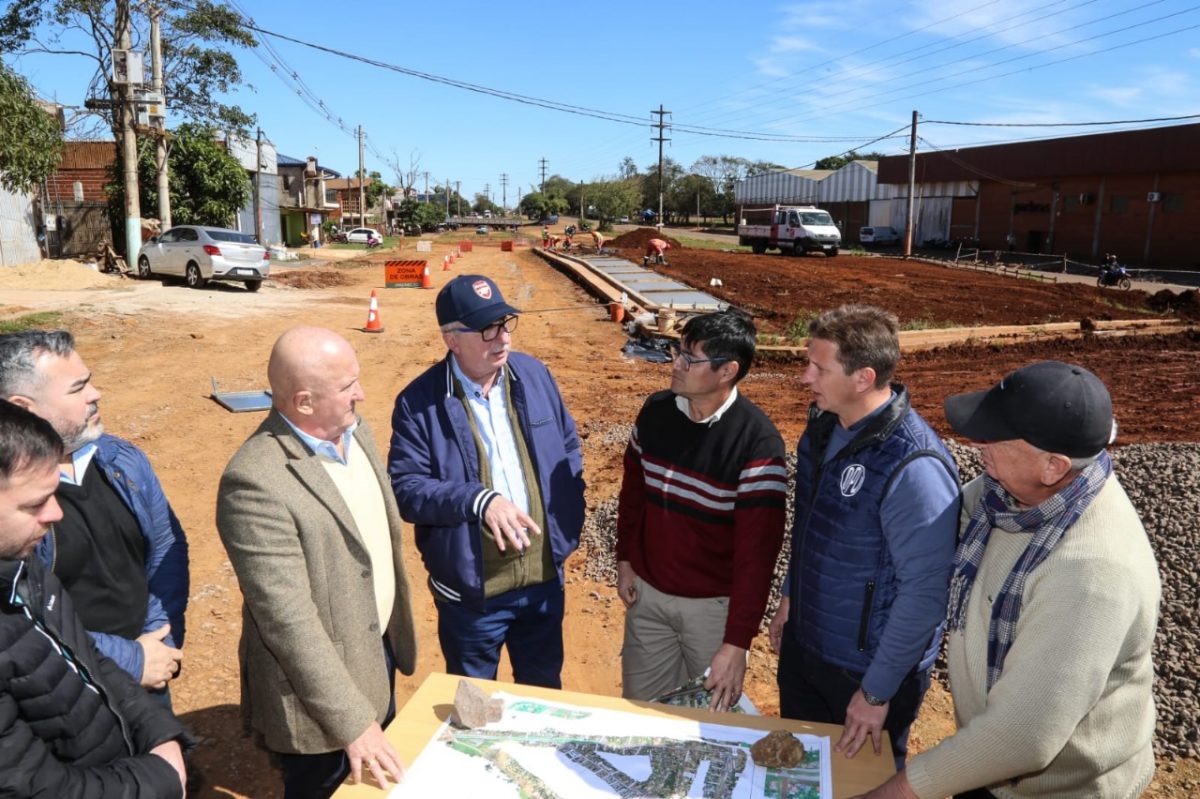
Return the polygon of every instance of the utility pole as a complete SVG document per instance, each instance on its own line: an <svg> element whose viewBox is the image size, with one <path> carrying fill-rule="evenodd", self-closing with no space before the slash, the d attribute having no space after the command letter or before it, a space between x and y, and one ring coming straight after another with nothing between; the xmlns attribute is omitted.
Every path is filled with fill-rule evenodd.
<svg viewBox="0 0 1200 799"><path fill-rule="evenodd" d="M502 189L502 215L506 215L507 209L507 204L506 193L508 178L507 173L502 173L500 178Z"/></svg>
<svg viewBox="0 0 1200 799"><path fill-rule="evenodd" d="M120 83L112 81L118 95L114 108L119 117L119 124L122 139L124 203L127 265L136 267L142 241L141 236L140 197L137 169L138 159L132 86L128 81L129 75L128 70ZM116 28L118 32L118 49L128 52L131 48L130 17L129 0L116 0Z"/></svg>
<svg viewBox="0 0 1200 799"><path fill-rule="evenodd" d="M361 123L358 127L358 178L359 200L359 227L366 227L366 213L365 196L364 139Z"/></svg>
<svg viewBox="0 0 1200 799"><path fill-rule="evenodd" d="M456 209L457 216L461 217L461 181L455 181Z"/></svg>
<svg viewBox="0 0 1200 799"><path fill-rule="evenodd" d="M428 202L430 201L429 194L429 172L425 170L424 175L424 191L425 201Z"/></svg>
<svg viewBox="0 0 1200 799"><path fill-rule="evenodd" d="M445 214L448 219L450 215L450 197L449 190L450 183L449 179L446 179L445 184Z"/></svg>
<svg viewBox="0 0 1200 799"><path fill-rule="evenodd" d="M261 128L256 128L256 159L254 181L253 185L254 191L254 210L255 238L260 245L264 244L263 237L262 203L261 192L262 160L262 133Z"/></svg>
<svg viewBox="0 0 1200 799"><path fill-rule="evenodd" d="M914 216L917 130L918 113L915 109L912 114L910 141L909 166L908 197L906 212L906 223L904 257L908 258L912 256L912 251L914 231Z"/></svg>
<svg viewBox="0 0 1200 799"><path fill-rule="evenodd" d="M580 219L586 221L586 206L584 194L584 185L583 180L579 181L580 193Z"/></svg>
<svg viewBox="0 0 1200 799"><path fill-rule="evenodd" d="M172 226L170 198L169 194L168 151L164 119L163 123L164 129L158 131L156 137L157 201L161 230L165 231ZM152 89L155 94L163 96L163 104L165 109L165 95L163 95L163 70L160 23L163 11L152 3L149 10L150 15L152 58Z"/></svg>
<svg viewBox="0 0 1200 799"><path fill-rule="evenodd" d="M548 163L545 158L541 158L539 162L540 176L541 180L539 190L543 195L545 191L544 187Z"/></svg>
<svg viewBox="0 0 1200 799"><path fill-rule="evenodd" d="M659 122L651 126L658 129L658 135L650 141L658 141L658 214L656 227L661 231L663 223L663 197L664 193L663 178L663 142L671 140L664 138L663 133L666 127L663 120L665 115L671 113L664 110L661 103L659 109L651 112L659 117Z"/></svg>
<svg viewBox="0 0 1200 799"><path fill-rule="evenodd" d="M491 194L490 183L484 185L483 193L486 201L490 204L491 200Z"/></svg>

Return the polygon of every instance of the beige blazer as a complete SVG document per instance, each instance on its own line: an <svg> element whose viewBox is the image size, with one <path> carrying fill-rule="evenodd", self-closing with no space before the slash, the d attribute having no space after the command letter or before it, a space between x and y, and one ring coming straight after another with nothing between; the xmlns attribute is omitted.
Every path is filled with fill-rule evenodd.
<svg viewBox="0 0 1200 799"><path fill-rule="evenodd" d="M239 650L242 720L273 752L311 754L340 750L366 730L372 720L382 722L391 697L376 609L370 559L349 510L318 458L311 453L274 409L233 457L220 480L216 524L243 592L243 627ZM387 634L401 672L414 673L416 649L408 583L402 558L401 520L391 487L368 426L361 420L353 437L371 461L385 503L394 554L396 596Z"/></svg>

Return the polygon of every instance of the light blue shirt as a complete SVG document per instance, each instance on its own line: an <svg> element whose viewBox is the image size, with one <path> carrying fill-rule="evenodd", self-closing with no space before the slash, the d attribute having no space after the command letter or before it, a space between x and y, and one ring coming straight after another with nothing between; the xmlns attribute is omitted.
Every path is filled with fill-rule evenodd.
<svg viewBox="0 0 1200 799"><path fill-rule="evenodd" d="M341 442L343 455L338 453L337 447L333 442L315 437L301 430L284 415L280 415L292 430L310 450L320 457L347 466L350 449L353 442L353 434L357 427L357 421L342 434Z"/></svg>
<svg viewBox="0 0 1200 799"><path fill-rule="evenodd" d="M507 390L503 370L499 373L490 393L485 398L482 386L470 380L460 368L452 355L451 362L453 374L463 389L489 464L492 483L490 487L526 513L530 511L528 493L523 474L520 457L509 416Z"/></svg>
<svg viewBox="0 0 1200 799"><path fill-rule="evenodd" d="M74 473L74 477L60 470L60 482L64 482L78 486L82 485L83 478L98 448L96 443L92 442L81 447L72 454L72 461Z"/></svg>

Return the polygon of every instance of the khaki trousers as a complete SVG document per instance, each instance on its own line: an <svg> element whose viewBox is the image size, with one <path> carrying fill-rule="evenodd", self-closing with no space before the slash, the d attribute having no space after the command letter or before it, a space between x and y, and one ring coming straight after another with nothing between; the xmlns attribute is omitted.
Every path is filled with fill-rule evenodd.
<svg viewBox="0 0 1200 799"><path fill-rule="evenodd" d="M659 591L639 577L635 577L638 600L626 612L622 657L623 697L630 699L649 700L702 675L723 643L729 597L699 598L676 597Z"/></svg>

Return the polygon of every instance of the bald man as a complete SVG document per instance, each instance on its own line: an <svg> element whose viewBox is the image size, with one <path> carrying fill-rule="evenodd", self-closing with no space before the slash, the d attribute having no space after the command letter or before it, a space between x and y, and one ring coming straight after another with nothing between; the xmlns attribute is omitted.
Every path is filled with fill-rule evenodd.
<svg viewBox="0 0 1200 799"><path fill-rule="evenodd" d="M298 327L286 331L274 345L267 370L274 404L268 416L233 457L220 481L217 512L218 531L238 577L244 599L242 636L239 649L243 720L282 768L285 799L328 798L348 774L357 783L368 769L382 786L402 778L404 766L382 732L394 715L394 672L414 673L416 649L408 586L401 551L401 519L371 432L354 410L364 398L355 351L341 336L324 328Z"/></svg>

